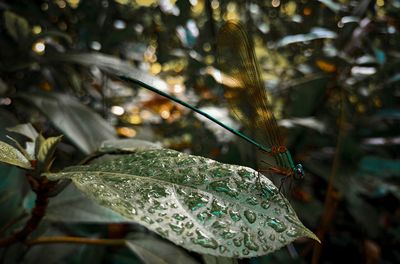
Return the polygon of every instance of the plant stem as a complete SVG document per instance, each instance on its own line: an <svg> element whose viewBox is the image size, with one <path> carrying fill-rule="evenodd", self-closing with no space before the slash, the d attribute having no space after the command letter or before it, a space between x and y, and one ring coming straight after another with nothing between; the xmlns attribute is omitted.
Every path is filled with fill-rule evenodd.
<svg viewBox="0 0 400 264"><path fill-rule="evenodd" d="M29 181L33 190L36 194L35 206L31 212L31 216L24 226L21 230L16 232L11 235L0 240L0 247L5 247L10 245L18 241L23 241L36 229L40 222L43 217L44 217L48 202L49 193L52 189L55 184L54 182L49 182L46 177L41 177L38 179L28 175Z"/></svg>

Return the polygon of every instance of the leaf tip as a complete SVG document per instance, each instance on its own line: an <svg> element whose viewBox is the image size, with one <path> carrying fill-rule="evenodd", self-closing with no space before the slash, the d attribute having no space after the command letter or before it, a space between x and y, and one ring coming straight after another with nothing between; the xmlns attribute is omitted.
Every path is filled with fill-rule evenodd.
<svg viewBox="0 0 400 264"><path fill-rule="evenodd" d="M309 238L310 238L316 241L320 244L321 244L321 240L318 238L316 234L315 234L311 231L307 229L307 231L305 235L306 236Z"/></svg>

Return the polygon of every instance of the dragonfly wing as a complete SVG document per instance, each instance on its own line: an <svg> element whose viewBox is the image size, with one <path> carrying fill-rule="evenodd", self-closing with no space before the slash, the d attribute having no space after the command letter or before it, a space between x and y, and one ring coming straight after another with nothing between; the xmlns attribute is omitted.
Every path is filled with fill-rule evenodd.
<svg viewBox="0 0 400 264"><path fill-rule="evenodd" d="M274 147L285 146L275 118L268 102L267 94L260 74L260 69L254 53L254 48L243 27L237 22L228 21L220 30L217 38L218 58L218 66L222 72L230 76L234 84L226 89L226 96L228 101L237 117L245 124L256 131L260 131L264 134L263 139L268 145L268 147Z"/></svg>

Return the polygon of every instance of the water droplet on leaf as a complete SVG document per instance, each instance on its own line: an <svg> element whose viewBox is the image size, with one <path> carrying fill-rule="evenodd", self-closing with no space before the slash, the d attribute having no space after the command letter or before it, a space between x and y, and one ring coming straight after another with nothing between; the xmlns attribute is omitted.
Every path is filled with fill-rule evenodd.
<svg viewBox="0 0 400 264"><path fill-rule="evenodd" d="M244 213L245 216L249 223L251 223L251 224L255 222L256 220L256 215L253 211L249 210L246 210Z"/></svg>
<svg viewBox="0 0 400 264"><path fill-rule="evenodd" d="M286 226L284 223L277 219L276 218L268 217L266 221L268 225L269 226L273 228L276 232L280 233L286 230L287 227Z"/></svg>
<svg viewBox="0 0 400 264"><path fill-rule="evenodd" d="M239 212L237 212L239 211L229 210L229 214L232 220L236 222L241 220L241 217Z"/></svg>
<svg viewBox="0 0 400 264"><path fill-rule="evenodd" d="M205 248L209 248L216 249L218 246L218 244L216 240L208 237L200 231L198 230L196 230L197 238L192 238L191 240L192 242L201 246Z"/></svg>

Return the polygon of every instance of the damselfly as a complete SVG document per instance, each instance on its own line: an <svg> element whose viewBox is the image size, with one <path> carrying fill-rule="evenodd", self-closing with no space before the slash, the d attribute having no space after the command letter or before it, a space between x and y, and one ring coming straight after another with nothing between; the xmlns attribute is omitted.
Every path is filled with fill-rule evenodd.
<svg viewBox="0 0 400 264"><path fill-rule="evenodd" d="M230 86L235 86L227 91L227 99L232 106L236 114L242 121L247 122L250 127L261 132L264 140L269 145L253 144L262 151L270 155L273 159L275 164L267 163L267 168L262 171L283 175L284 177L304 178L304 171L301 164L295 165L289 150L285 147L282 135L279 131L278 125L268 100L266 91L262 80L258 63L255 56L254 48L243 27L239 22L229 21L219 30L217 41L218 61L218 67L229 79Z"/></svg>
<svg viewBox="0 0 400 264"><path fill-rule="evenodd" d="M141 85L143 87L180 104L196 112L250 143L273 158L275 164L267 163L268 167L262 171L281 175L285 177L304 178L304 172L302 164L295 165L289 151L285 146L276 121L271 108L268 102L267 94L262 81L258 64L254 53L254 49L243 27L238 22L228 21L220 30L218 36L217 43L219 59L219 66L223 73L227 74L236 87L241 89L239 96L230 98L231 103L237 105L241 110L246 109L246 115L251 117L252 126L262 131L268 146L261 144L238 131L228 126L197 108L179 99L149 85L139 80L133 79L127 76L118 76L123 80ZM244 103L243 107L239 106Z"/></svg>

